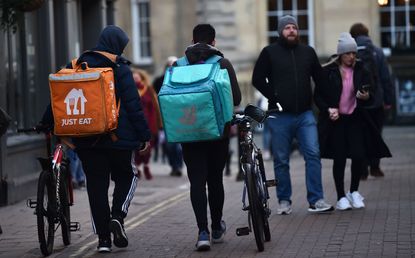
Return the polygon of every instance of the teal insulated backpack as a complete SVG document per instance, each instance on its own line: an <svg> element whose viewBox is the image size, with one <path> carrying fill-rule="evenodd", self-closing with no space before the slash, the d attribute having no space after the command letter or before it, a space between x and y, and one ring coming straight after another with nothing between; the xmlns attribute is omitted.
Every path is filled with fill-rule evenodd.
<svg viewBox="0 0 415 258"><path fill-rule="evenodd" d="M163 123L167 142L185 142L204 141L218 139L222 137L224 133L225 124L232 120L233 108L233 101L229 76L226 69L221 69L219 62L222 57L216 55L211 57L203 63L199 64L190 65L186 57L182 57L176 62L178 66L167 68L162 86L158 96Z"/></svg>

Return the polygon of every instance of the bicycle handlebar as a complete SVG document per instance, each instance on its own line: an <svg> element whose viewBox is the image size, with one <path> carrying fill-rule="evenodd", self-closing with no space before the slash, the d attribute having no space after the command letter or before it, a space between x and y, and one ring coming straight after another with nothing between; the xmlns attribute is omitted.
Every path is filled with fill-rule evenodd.
<svg viewBox="0 0 415 258"><path fill-rule="evenodd" d="M264 122L267 117L272 113L277 112L282 112L283 110L280 104L276 103L277 107L276 109L272 109L265 111L264 111L258 107L254 106L255 105L248 104L243 111L236 111L233 116L233 118L231 122L231 124L236 124L241 122L242 120L247 119L255 121L259 123L260 123Z"/></svg>

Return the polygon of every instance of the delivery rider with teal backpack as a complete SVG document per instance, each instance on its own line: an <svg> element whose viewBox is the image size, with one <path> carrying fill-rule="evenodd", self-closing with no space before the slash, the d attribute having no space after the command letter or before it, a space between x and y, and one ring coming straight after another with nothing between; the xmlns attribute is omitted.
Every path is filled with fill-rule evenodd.
<svg viewBox="0 0 415 258"><path fill-rule="evenodd" d="M224 124L225 132L220 132L220 136L214 137L210 140L206 138L199 141L192 141L182 142L183 155L184 161L187 167L187 172L190 183L190 194L192 206L195 214L199 231L196 246L197 251L209 250L211 238L213 243L222 242L227 227L222 219L222 213L224 202L223 173L228 153L229 145L229 137L226 132L230 124ZM215 46L215 29L209 24L199 24L193 28L193 45L188 46L185 52L185 57L178 60L173 66L180 66L187 65L193 69L198 66L194 64L202 64L216 62L220 64L221 70L226 69L225 77L229 76L231 97L227 101L226 90L223 93L219 87L218 92L213 94L213 98L221 99L223 106L231 100L234 106L240 105L241 99L241 94L234 70L232 65ZM189 124L192 124L198 117L191 116L192 110L179 121ZM208 227L207 208L208 201L211 215L211 232ZM159 94L159 100L165 86L163 82L162 88ZM230 113L225 107L223 113ZM208 188L208 199L206 192L206 183ZM204 77L196 72L194 75ZM228 120L229 118L218 118L218 120L223 119ZM169 74L169 69L165 74ZM188 80L193 80L189 76Z"/></svg>

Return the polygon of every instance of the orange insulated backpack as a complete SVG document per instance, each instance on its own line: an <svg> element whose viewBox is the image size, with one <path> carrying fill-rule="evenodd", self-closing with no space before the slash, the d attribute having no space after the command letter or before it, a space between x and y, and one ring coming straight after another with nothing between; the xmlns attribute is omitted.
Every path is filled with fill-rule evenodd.
<svg viewBox="0 0 415 258"><path fill-rule="evenodd" d="M55 135L62 136L78 137L102 134L111 132L117 128L119 107L116 103L114 80L114 73L112 67L90 68L85 61L77 65L77 58L72 61L72 69L66 68L62 69L56 73L49 75L49 80L51 99L51 104L55 123L54 128ZM116 56L105 52L97 52L115 63Z"/></svg>

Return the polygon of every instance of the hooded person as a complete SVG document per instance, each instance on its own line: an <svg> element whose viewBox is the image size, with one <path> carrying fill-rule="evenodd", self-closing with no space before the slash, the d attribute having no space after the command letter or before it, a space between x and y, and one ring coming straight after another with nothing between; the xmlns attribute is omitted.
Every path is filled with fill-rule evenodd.
<svg viewBox="0 0 415 258"><path fill-rule="evenodd" d="M138 149L143 153L147 151L151 135L141 107L140 98L129 66L130 62L121 56L129 40L124 31L117 26L109 25L101 31L96 47L83 53L78 59L77 63L86 62L89 67L113 67L114 75L116 98L120 103L118 125L115 131L116 139L107 134L76 138L72 138L77 153L82 162L86 178L88 195L92 216L93 228L99 239L97 248L99 252L111 252L111 232L114 238L113 242L116 247L127 247L128 239L125 233L123 225L138 180L134 163L134 151ZM49 104L40 124L53 126L53 114ZM110 178L115 183L112 206L110 209L108 197L109 182ZM72 68L71 62L66 68Z"/></svg>
<svg viewBox="0 0 415 258"><path fill-rule="evenodd" d="M365 66L370 72L374 83L374 89L373 101L371 105L366 107L369 113L376 125L379 131L382 132L385 120L385 111L390 110L393 103L394 91L394 87L386 58L382 49L374 45L369 35L369 29L362 23L356 23L351 26L350 31L351 36L355 38L358 48L358 52L357 56L361 59ZM383 177L384 174L380 166L380 159L375 158L368 161L369 169L365 169L360 179L367 180L370 170L370 175L376 177Z"/></svg>

